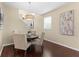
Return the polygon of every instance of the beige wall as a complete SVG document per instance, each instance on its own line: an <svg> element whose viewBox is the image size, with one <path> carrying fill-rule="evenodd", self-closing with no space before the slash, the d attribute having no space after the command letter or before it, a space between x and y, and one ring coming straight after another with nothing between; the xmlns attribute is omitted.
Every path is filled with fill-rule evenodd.
<svg viewBox="0 0 79 59"><path fill-rule="evenodd" d="M4 5L5 9L4 7L4 28L3 33L3 37L2 41L3 39L3 44L8 44L13 43L12 37L13 31L14 30L15 30L19 33L26 33L27 32L27 28L25 28L24 24L25 26L24 22L21 21L18 14L18 9L15 9L15 8ZM37 32L42 31L42 26L41 25L43 17L39 15L36 15L35 18L34 22L35 26L34 24L35 28L35 29Z"/></svg>
<svg viewBox="0 0 79 59"><path fill-rule="evenodd" d="M45 16L52 16L52 30L50 31L46 31L46 36L47 40L50 40L48 41L59 43L73 48L79 49L79 3L71 3L69 4L68 4L59 8L44 15ZM74 10L74 36L61 35L59 31L59 17L60 13L62 13L66 11L70 11L68 10Z"/></svg>

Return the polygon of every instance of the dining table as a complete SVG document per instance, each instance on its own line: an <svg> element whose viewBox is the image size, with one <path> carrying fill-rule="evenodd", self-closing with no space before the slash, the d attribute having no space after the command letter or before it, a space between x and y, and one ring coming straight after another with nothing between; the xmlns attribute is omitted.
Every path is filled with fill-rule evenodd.
<svg viewBox="0 0 79 59"><path fill-rule="evenodd" d="M34 40L39 38L39 36L37 35L27 35L27 41L29 42L34 41Z"/></svg>

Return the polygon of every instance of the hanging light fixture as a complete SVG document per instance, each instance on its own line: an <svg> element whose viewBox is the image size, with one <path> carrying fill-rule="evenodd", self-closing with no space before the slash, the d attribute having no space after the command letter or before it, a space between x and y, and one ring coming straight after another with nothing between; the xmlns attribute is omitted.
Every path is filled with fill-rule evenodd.
<svg viewBox="0 0 79 59"><path fill-rule="evenodd" d="M25 20L33 20L34 18L34 13L30 13L23 16L24 21ZM31 2L28 2L29 6L30 10L31 8Z"/></svg>
<svg viewBox="0 0 79 59"><path fill-rule="evenodd" d="M24 16L23 19L26 20L33 20L34 18L35 17L31 14L28 14Z"/></svg>

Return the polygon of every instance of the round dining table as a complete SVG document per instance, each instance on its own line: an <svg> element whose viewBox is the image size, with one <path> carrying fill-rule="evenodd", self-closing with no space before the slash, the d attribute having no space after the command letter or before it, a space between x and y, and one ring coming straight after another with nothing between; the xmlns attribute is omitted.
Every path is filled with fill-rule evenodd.
<svg viewBox="0 0 79 59"><path fill-rule="evenodd" d="M29 42L39 38L37 35L29 35L31 36L27 36L27 41Z"/></svg>

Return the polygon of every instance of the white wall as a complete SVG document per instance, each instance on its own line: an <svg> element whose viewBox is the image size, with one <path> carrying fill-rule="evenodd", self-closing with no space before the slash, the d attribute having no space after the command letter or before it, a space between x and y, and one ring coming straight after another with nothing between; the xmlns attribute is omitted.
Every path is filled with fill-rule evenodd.
<svg viewBox="0 0 79 59"><path fill-rule="evenodd" d="M51 41L52 42L61 43L59 44L65 45L70 47L75 48L79 50L79 3L72 3L65 5L59 8L44 15L45 16L52 16L52 30L50 31L46 31L46 36L47 40ZM74 10L74 36L61 35L60 32L59 28L59 24L60 18L59 20L60 13L62 13L66 11L70 11L68 10Z"/></svg>
<svg viewBox="0 0 79 59"><path fill-rule="evenodd" d="M3 37L2 41L3 39L3 44L8 44L13 43L12 37L13 31L14 30L15 30L19 33L26 33L27 32L27 28L25 28L24 24L25 26L24 22L23 22L19 19L18 10L18 9L4 5L5 9L4 7L4 28L3 33ZM35 18L34 22L35 26L34 24L35 29L34 30L38 31L36 32L41 32L42 30L42 25L41 25L43 17L39 15L36 15Z"/></svg>

